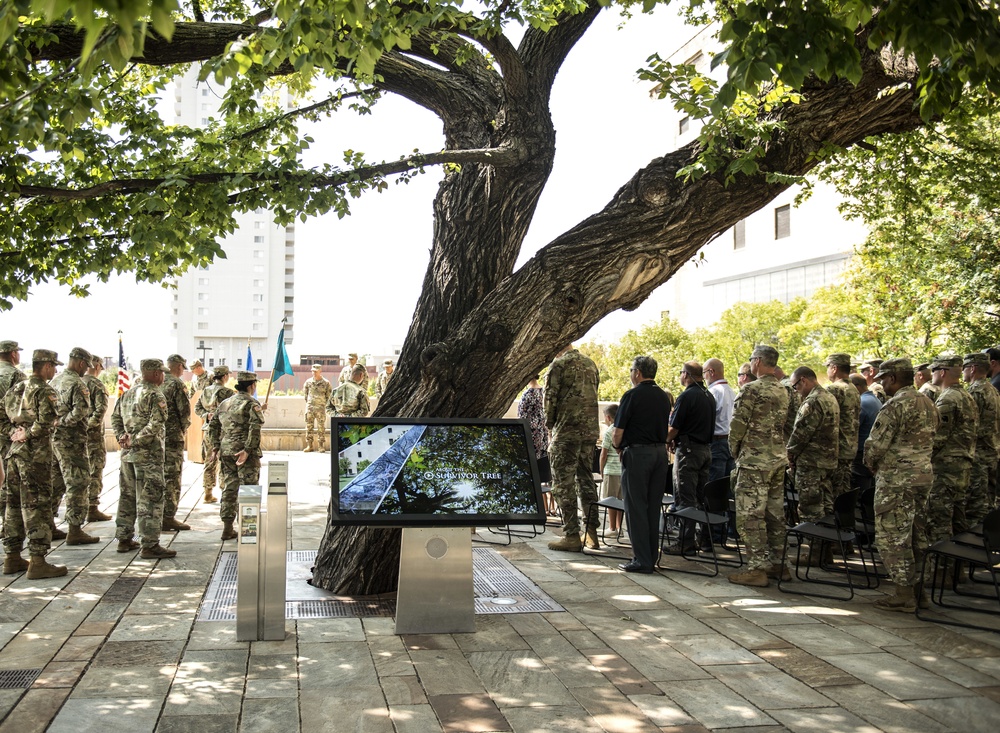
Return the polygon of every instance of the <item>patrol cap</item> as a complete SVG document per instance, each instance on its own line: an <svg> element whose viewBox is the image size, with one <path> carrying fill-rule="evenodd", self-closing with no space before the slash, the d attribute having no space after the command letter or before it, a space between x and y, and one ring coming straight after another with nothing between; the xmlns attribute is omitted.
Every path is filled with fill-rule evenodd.
<svg viewBox="0 0 1000 733"><path fill-rule="evenodd" d="M0 353L10 353L16 351L22 351L23 349L19 346L17 341L11 340L4 340L0 342Z"/></svg>
<svg viewBox="0 0 1000 733"><path fill-rule="evenodd" d="M968 366L981 367L984 369L989 369L989 359L987 355L980 352L969 354L965 356L962 364L963 368Z"/></svg>
<svg viewBox="0 0 1000 733"><path fill-rule="evenodd" d="M944 368L949 368L961 366L962 362L962 358L957 355L951 354L944 354L936 357L931 361L930 367L932 370L936 370Z"/></svg>
<svg viewBox="0 0 1000 733"><path fill-rule="evenodd" d="M74 347L69 354L69 358L82 360L90 363L92 359L92 355L86 350L80 347Z"/></svg>
<svg viewBox="0 0 1000 733"><path fill-rule="evenodd" d="M196 359L190 364L190 368L192 369L196 367L203 366L201 359Z"/></svg>
<svg viewBox="0 0 1000 733"><path fill-rule="evenodd" d="M877 359L871 359L861 364L858 369L860 373L861 372L868 368L878 371L883 363L883 360Z"/></svg>
<svg viewBox="0 0 1000 733"><path fill-rule="evenodd" d="M825 363L826 366L834 366L840 368L850 368L851 364L851 358L849 354L843 353L835 353L829 355Z"/></svg>
<svg viewBox="0 0 1000 733"><path fill-rule="evenodd" d="M142 372L167 371L162 360L157 358L149 358L140 360L140 368Z"/></svg>
<svg viewBox="0 0 1000 733"><path fill-rule="evenodd" d="M186 359L182 356L178 354L172 354L167 357L167 364L179 364L187 368Z"/></svg>
<svg viewBox="0 0 1000 733"><path fill-rule="evenodd" d="M877 379L885 375L895 375L898 373L913 372L913 365L909 358L902 357L889 359L880 362L879 372L874 376Z"/></svg>
<svg viewBox="0 0 1000 733"><path fill-rule="evenodd" d="M240 371L236 373L236 378L237 382L246 382L257 381L258 378L255 372L244 371Z"/></svg>
<svg viewBox="0 0 1000 733"><path fill-rule="evenodd" d="M63 362L59 361L57 352L45 349L34 349L32 356L32 362L50 362L58 366L62 366Z"/></svg>
<svg viewBox="0 0 1000 733"><path fill-rule="evenodd" d="M930 363L931 362L925 362L919 364L915 366L915 371L919 372L925 370L929 369Z"/></svg>
<svg viewBox="0 0 1000 733"><path fill-rule="evenodd" d="M94 367L99 367L97 366L103 367L104 363L104 358L94 354L91 358L91 366Z"/></svg>
<svg viewBox="0 0 1000 733"><path fill-rule="evenodd" d="M387 359L383 361L383 366L393 366L394 364L393 360L389 359Z"/></svg>
<svg viewBox="0 0 1000 733"><path fill-rule="evenodd" d="M757 345L754 349L751 355L751 359L755 358L770 359L776 362L780 356L778 352L774 347L767 345Z"/></svg>
<svg viewBox="0 0 1000 733"><path fill-rule="evenodd" d="M322 365L320 364L313 364L311 368L314 371L322 371Z"/></svg>
<svg viewBox="0 0 1000 733"><path fill-rule="evenodd" d="M213 369L213 374L215 377L219 377L227 375L230 373L230 368L224 365L220 365Z"/></svg>
<svg viewBox="0 0 1000 733"><path fill-rule="evenodd" d="M351 352L347 354L349 358L353 358L357 359L358 358L358 354L354 352Z"/></svg>

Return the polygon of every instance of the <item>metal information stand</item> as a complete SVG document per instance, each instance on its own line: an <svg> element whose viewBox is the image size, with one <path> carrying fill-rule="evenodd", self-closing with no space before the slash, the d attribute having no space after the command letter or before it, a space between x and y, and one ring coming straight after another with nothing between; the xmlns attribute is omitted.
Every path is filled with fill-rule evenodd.
<svg viewBox="0 0 1000 733"><path fill-rule="evenodd" d="M266 492L259 486L241 486L238 495L239 534L238 541L237 606L237 639L241 641L266 640L283 640L285 636L285 610L287 523L287 487L288 463L275 461L268 464L268 483Z"/></svg>
<svg viewBox="0 0 1000 733"><path fill-rule="evenodd" d="M475 633L475 619L472 551L472 530L468 527L442 528L408 528L402 528L402 539L396 613L395 634L456 633Z"/></svg>

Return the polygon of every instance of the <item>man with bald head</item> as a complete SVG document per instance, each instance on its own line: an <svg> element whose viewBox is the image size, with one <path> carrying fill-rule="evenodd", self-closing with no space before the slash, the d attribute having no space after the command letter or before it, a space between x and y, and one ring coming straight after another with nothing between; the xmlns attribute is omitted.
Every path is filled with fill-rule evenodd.
<svg viewBox="0 0 1000 733"><path fill-rule="evenodd" d="M711 357L703 366L703 374L708 386L708 390L714 398L716 411L711 448L712 457L708 480L712 481L730 475L735 469L735 463L728 444L729 431L733 413L735 394L725 377L723 361Z"/></svg>

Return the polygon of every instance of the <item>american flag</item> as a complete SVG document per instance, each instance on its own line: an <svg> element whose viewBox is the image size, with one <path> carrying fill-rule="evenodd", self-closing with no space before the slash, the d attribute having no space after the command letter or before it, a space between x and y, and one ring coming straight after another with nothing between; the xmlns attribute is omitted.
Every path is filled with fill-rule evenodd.
<svg viewBox="0 0 1000 733"><path fill-rule="evenodd" d="M117 388L117 394L120 398L130 387L130 376L126 366L121 336L119 337L119 362Z"/></svg>

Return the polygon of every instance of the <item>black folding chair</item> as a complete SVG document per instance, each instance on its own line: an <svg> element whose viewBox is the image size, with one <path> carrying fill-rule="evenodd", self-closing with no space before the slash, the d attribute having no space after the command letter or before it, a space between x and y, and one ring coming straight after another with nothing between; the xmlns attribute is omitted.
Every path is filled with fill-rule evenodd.
<svg viewBox="0 0 1000 733"><path fill-rule="evenodd" d="M743 564L742 555L738 542L732 549L728 546L725 537L729 522L729 498L730 480L728 476L708 483L704 489L704 504L702 508L687 507L674 510L668 514L680 524L681 537L688 525L701 526L708 537L711 537L713 527L721 527L723 539L721 545L730 550L735 549L737 553L736 561L725 558L720 559L714 541L711 542L711 557L714 571L710 573L673 568L669 570L713 577L719 575L719 565L739 567ZM699 561L707 559L703 552L687 553L682 546L681 558L691 561Z"/></svg>

